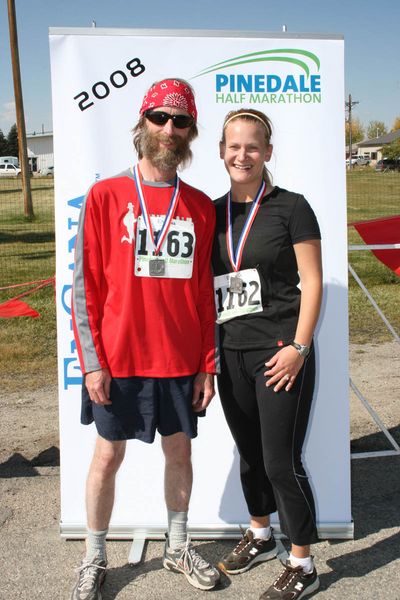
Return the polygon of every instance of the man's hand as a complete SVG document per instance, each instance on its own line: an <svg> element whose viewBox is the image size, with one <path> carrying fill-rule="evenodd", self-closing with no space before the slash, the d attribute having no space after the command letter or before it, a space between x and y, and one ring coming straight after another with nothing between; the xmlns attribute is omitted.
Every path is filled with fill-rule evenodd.
<svg viewBox="0 0 400 600"><path fill-rule="evenodd" d="M85 375L85 384L91 400L97 404L104 405L109 405L113 403L109 400L110 394L110 389L111 377L108 369L102 369L90 372Z"/></svg>
<svg viewBox="0 0 400 600"><path fill-rule="evenodd" d="M200 412L206 409L211 401L215 394L214 383L214 375L207 373L199 372L195 377L193 387L193 395L192 404L194 412Z"/></svg>

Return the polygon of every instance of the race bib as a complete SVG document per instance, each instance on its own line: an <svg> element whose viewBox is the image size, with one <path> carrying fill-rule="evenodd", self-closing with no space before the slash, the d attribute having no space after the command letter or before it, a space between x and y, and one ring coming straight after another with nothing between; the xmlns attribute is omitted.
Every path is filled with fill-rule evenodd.
<svg viewBox="0 0 400 600"><path fill-rule="evenodd" d="M135 253L135 268L134 272L136 276L145 277L168 278L180 278L187 279L192 277L195 245L196 241L193 220L176 218L172 219L166 238L158 254L154 254L154 245L146 228L142 215L139 215L137 222ZM157 216L152 215L150 218L155 236L159 232L165 219L165 215Z"/></svg>
<svg viewBox="0 0 400 600"><path fill-rule="evenodd" d="M219 324L239 316L263 311L261 296L261 286L259 274L257 269L247 269L214 277L214 281L215 301L217 313L217 318L216 322Z"/></svg>

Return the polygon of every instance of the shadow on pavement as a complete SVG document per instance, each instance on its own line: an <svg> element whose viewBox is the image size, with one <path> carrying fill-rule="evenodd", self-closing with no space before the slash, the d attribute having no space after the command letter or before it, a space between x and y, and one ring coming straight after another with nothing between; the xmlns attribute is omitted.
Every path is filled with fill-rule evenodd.
<svg viewBox="0 0 400 600"><path fill-rule="evenodd" d="M380 431L375 433L361 437L351 441L351 452L366 452L386 450L393 450L393 448L389 441L386 437L383 432ZM400 425L399 425L388 429L388 431L399 445L400 443Z"/></svg>
<svg viewBox="0 0 400 600"><path fill-rule="evenodd" d="M360 459L352 460L352 506L355 525L355 540L360 539L382 530L400 526L400 511L399 507L400 487L400 456Z"/></svg>
<svg viewBox="0 0 400 600"><path fill-rule="evenodd" d="M59 466L60 460L59 449L52 445L51 447L41 452L35 457L29 460L19 453L15 453L6 461L0 464L0 478L29 477L33 477L41 474L37 471L37 467L55 466Z"/></svg>
<svg viewBox="0 0 400 600"><path fill-rule="evenodd" d="M332 572L320 574L321 590L327 589L340 579L362 577L399 559L400 535L399 531L384 538L384 530L400 528L400 511L399 507L400 487L400 457L380 457L376 458L357 459L352 461L352 505L355 528L355 541L379 533L382 539L364 548L344 553L340 556L326 560ZM343 545L351 548L355 542L351 541L344 544L340 540L331 542L332 545Z"/></svg>
<svg viewBox="0 0 400 600"><path fill-rule="evenodd" d="M343 578L357 578L362 577L398 559L399 557L400 533L396 533L391 536L372 545L367 548L344 554L341 556L327 560L326 564L332 569L332 572L320 574L321 590L327 589L337 581Z"/></svg>
<svg viewBox="0 0 400 600"><path fill-rule="evenodd" d="M146 560L146 554L148 542L146 543L141 564L133 565L126 564L120 567L107 569L107 575L103 590L103 596L109 600L115 600L120 592L129 584L134 594L135 582L141 585L141 591L143 582L150 573L156 571L163 570L162 561L162 556ZM201 554L208 560L210 560L210 552L215 551L215 543L211 542L208 544L202 544L201 549ZM222 573L220 583L212 590L216 592L229 587L232 584L227 576ZM179 587L184 576L179 573L170 573L171 581L172 585L174 582L173 577L178 578L177 582ZM191 591L195 592L195 588L192 588L188 582L188 596L191 596ZM201 593L201 590L197 590Z"/></svg>

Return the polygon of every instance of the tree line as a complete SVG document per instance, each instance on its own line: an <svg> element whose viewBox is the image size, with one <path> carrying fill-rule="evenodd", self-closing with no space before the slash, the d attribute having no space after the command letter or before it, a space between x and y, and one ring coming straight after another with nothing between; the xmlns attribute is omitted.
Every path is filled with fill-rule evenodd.
<svg viewBox="0 0 400 600"><path fill-rule="evenodd" d="M364 126L358 118L353 117L351 130L352 132L352 142L355 143L376 138L385 135L389 132L386 126L382 121L374 120L369 122L367 126ZM395 120L393 126L390 130L392 132L400 129L400 115ZM349 124L346 120L346 144L349 145Z"/></svg>
<svg viewBox="0 0 400 600"><path fill-rule="evenodd" d="M388 133L386 125L381 121L376 120L370 121L365 128L358 118L352 118L352 143L355 144L366 139L373 139L379 137ZM6 137L0 128L0 156L19 156L17 127L15 123L10 129ZM400 143L398 140L387 146L385 153L388 158L397 158L400 154ZM400 115L395 120L393 126L390 131L400 130ZM349 145L349 124L346 120L346 144ZM392 150L396 156L391 156Z"/></svg>
<svg viewBox="0 0 400 600"><path fill-rule="evenodd" d="M12 156L19 157L18 144L18 138L17 127L15 123L10 129L6 137L0 128L0 156Z"/></svg>

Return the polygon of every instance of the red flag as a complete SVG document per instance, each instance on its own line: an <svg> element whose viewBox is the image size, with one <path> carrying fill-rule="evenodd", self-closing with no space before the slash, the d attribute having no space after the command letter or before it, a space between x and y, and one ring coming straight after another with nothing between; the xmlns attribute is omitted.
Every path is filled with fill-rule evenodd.
<svg viewBox="0 0 400 600"><path fill-rule="evenodd" d="M367 245L382 244L400 244L400 215L389 217L351 223ZM400 277L400 249L389 249L387 250L372 250L373 254L384 264Z"/></svg>
<svg viewBox="0 0 400 600"><path fill-rule="evenodd" d="M18 299L12 299L0 304L0 318L9 318L22 316L35 317L33 318L40 317L40 315L37 311L33 309L26 303Z"/></svg>

